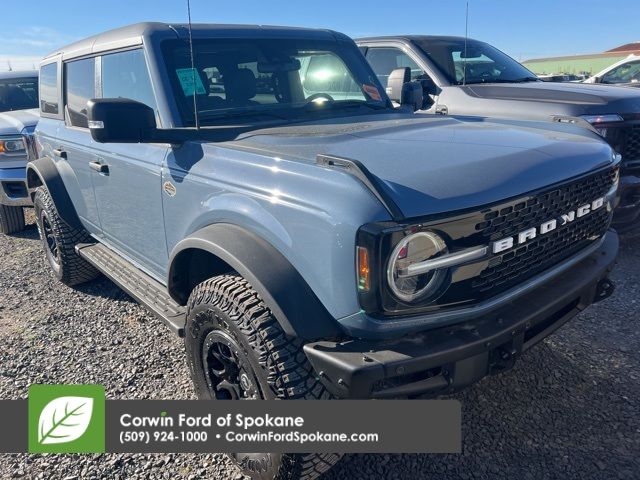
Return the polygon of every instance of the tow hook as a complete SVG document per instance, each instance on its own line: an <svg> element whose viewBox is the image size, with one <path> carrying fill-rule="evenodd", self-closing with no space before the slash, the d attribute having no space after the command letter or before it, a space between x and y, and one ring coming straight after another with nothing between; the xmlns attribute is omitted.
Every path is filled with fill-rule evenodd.
<svg viewBox="0 0 640 480"><path fill-rule="evenodd" d="M491 353L491 361L489 367L489 373L493 374L508 370L514 366L516 357L518 352L511 343L510 344L499 347Z"/></svg>
<svg viewBox="0 0 640 480"><path fill-rule="evenodd" d="M615 286L609 278L601 279L597 285L596 289L596 293L593 304L604 300L608 298L612 295L615 290Z"/></svg>

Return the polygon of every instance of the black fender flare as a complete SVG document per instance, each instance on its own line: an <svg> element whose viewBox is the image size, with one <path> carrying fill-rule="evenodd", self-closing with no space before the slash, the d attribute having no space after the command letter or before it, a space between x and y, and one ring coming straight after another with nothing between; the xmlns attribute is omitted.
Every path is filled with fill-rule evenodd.
<svg viewBox="0 0 640 480"><path fill-rule="evenodd" d="M81 223L61 177L52 159L48 157L42 157L27 163L27 187L32 200L35 193L35 189L41 185L45 186L52 198L56 207L58 214L62 219L66 223L72 228L80 230L84 228Z"/></svg>
<svg viewBox="0 0 640 480"><path fill-rule="evenodd" d="M168 289L171 296L180 304L185 305L190 292L180 291L180 254L189 250L203 250L219 258L241 275L250 283L274 315L287 335L309 341L324 338L334 338L342 332L337 323L300 274L278 250L258 235L234 224L219 223L202 228L178 243L172 252L169 260Z"/></svg>

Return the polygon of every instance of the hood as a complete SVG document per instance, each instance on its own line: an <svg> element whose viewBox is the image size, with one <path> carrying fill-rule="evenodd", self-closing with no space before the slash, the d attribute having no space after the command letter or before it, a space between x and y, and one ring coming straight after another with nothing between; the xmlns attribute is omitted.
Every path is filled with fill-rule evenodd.
<svg viewBox="0 0 640 480"><path fill-rule="evenodd" d="M615 86L575 83L530 82L523 83L471 85L460 88L468 95L480 99L535 103L538 109L551 105L552 109L562 104L564 110L557 113L590 114L613 113L623 114L640 112L640 94L637 90Z"/></svg>
<svg viewBox="0 0 640 480"><path fill-rule="evenodd" d="M7 135L20 134L25 128L30 129L36 126L39 119L39 109L29 109L27 110L21 110L0 112L0 135Z"/></svg>
<svg viewBox="0 0 640 480"><path fill-rule="evenodd" d="M558 183L613 163L612 149L596 135L586 130L571 125L521 121L489 120L478 117L465 117L377 115L317 122L255 131L234 142L239 148L257 149L277 157L315 162L317 154L341 156L362 162L370 172L381 180L383 187L407 217L444 213L487 205Z"/></svg>

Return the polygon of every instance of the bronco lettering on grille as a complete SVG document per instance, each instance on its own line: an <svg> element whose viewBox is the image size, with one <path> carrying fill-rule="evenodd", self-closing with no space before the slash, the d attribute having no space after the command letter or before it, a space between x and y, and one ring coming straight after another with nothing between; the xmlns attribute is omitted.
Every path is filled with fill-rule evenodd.
<svg viewBox="0 0 640 480"><path fill-rule="evenodd" d="M495 254L503 252L512 248L517 245L522 245L532 240L541 235L547 234L569 223L573 222L577 218L582 218L603 207L606 201L605 197L601 197L588 204L583 205L575 210L562 215L559 218L550 220L538 226L523 231L514 236L501 239L492 243L492 252Z"/></svg>

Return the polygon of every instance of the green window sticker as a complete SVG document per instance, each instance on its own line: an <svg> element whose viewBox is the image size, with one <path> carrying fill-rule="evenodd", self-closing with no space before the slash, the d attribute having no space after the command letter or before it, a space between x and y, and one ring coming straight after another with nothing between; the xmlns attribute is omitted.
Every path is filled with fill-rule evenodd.
<svg viewBox="0 0 640 480"><path fill-rule="evenodd" d="M201 78L199 74L196 69L190 68L184 68L180 69L177 69L176 72L185 96L190 96L194 94L194 79L195 81L195 89L197 94L205 94L206 91Z"/></svg>

